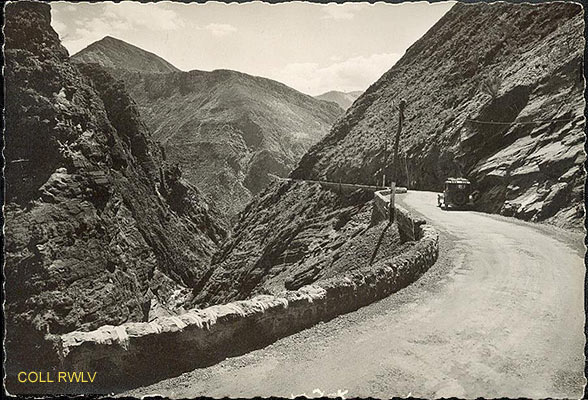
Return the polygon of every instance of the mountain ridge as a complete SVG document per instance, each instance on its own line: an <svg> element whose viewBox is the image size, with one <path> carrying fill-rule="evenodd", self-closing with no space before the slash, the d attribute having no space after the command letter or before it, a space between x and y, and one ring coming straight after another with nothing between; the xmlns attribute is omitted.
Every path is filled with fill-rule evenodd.
<svg viewBox="0 0 588 400"><path fill-rule="evenodd" d="M153 133L153 138L163 146L170 161L181 165L186 179L201 189L205 195L214 200L229 219L234 218L256 194L272 181L271 175L286 176L295 166L307 149L326 134L335 120L343 113L336 104L323 102L274 80L237 71L222 69L211 71L192 70L157 73L112 67L113 73L124 81L138 104L142 117ZM91 49L72 56L72 61L82 64L120 51L92 53ZM105 59L103 65L115 64Z"/></svg>
<svg viewBox="0 0 588 400"><path fill-rule="evenodd" d="M561 226L580 226L582 218L583 176L582 163L585 157L582 145L584 120L583 109L582 45L579 33L583 24L576 5L553 4L540 6L491 4L483 5L457 4L420 39L411 46L402 58L361 96L320 143L310 149L291 177L336 180L344 178L352 182L381 182L383 164L389 178L392 161L390 153L392 132L396 130L397 113L396 106L401 96L408 102L400 145L399 184L424 190L441 191L444 180L450 176L464 176L469 178L480 195L477 204L479 210L535 221L545 221ZM484 26L489 15L497 19L488 37L471 36L471 26ZM484 81L492 79L499 81L498 93L490 94L481 89ZM553 119L562 121L549 124L518 123ZM530 37L531 29L537 29L537 37ZM513 12L513 18L508 18L507 12ZM547 8L555 15L546 15ZM543 24L538 16L546 17Z"/></svg>

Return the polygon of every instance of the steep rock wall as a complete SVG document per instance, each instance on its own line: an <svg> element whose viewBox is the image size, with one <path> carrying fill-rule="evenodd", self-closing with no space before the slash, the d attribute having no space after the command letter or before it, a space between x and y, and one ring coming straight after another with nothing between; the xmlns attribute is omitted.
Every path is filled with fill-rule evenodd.
<svg viewBox="0 0 588 400"><path fill-rule="evenodd" d="M582 220L584 137L582 58L582 9L576 4L553 3L537 5L490 4L457 4L426 34L407 51L403 58L366 91L334 126L329 134L307 152L290 176L296 179L377 185L382 182L382 172L390 176L390 154L392 136L396 131L398 101L403 96L408 102L400 147L399 185L428 190L440 190L446 177L460 175L469 177L478 193L477 209L537 221L546 221L563 226L578 227ZM369 242L373 248L381 231L369 227L370 197L322 189L316 185L300 182L276 184L269 187L242 212L233 234L215 257L194 304L204 305L243 299L252 295L299 287L369 263L356 249ZM492 77L501 82L494 97L481 90L482 83ZM390 247L402 252L403 241L395 224L390 233ZM348 248L332 248L345 241L359 244ZM489 126L467 120L500 122ZM337 267L336 261L345 259L356 260ZM558 122L534 123L545 119L563 120ZM533 122L528 124L509 124L514 121Z"/></svg>
<svg viewBox="0 0 588 400"><path fill-rule="evenodd" d="M217 221L217 214L194 188L183 180L177 168L163 162L159 149L151 142L148 129L140 120L135 103L127 94L123 85L97 66L86 66L81 71L70 64L68 55L50 25L50 6L42 3L19 2L6 5L5 45L6 79L5 180L6 184L5 213L5 255L7 339L8 373L27 367L35 368L47 359L40 339L44 334L93 329L103 325L148 320L161 311L174 308L186 298L205 272L212 254L226 235L226 228Z"/></svg>
<svg viewBox="0 0 588 400"><path fill-rule="evenodd" d="M335 125L329 135L304 156L291 177L374 184L382 179L382 166L391 164L390 149L397 122L396 106L402 97L408 102L400 147L399 184L425 190L440 190L446 177L463 175L471 179L479 193L478 209L533 221L546 221L563 226L581 226L583 214L584 108L582 67L584 46L582 9L579 4L554 3L541 4L456 4L436 25L411 47L399 61L363 94ZM479 88L485 80L501 82L494 97ZM470 120L493 121L499 124L478 123Z"/></svg>

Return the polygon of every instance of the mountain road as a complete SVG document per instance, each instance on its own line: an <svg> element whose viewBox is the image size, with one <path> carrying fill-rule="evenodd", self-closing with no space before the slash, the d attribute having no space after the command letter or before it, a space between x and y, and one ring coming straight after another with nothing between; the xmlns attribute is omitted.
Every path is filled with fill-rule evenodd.
<svg viewBox="0 0 588 400"><path fill-rule="evenodd" d="M472 398L480 397L581 398L584 385L584 253L583 234L473 211L444 211L437 207L436 192L410 192L395 197L404 207L425 217L440 232L440 254L438 262L414 284L380 301L277 341L268 347L126 393L135 396L158 394L175 398L206 396L214 397L293 396L321 397L327 396L391 398L411 396L429 398L449 397Z"/></svg>

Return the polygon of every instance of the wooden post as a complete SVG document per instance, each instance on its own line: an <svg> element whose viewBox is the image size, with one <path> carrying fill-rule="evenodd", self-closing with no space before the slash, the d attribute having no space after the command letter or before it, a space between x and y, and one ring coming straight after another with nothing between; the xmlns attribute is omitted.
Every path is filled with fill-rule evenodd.
<svg viewBox="0 0 588 400"><path fill-rule="evenodd" d="M400 135L401 135L402 127L404 117L403 113L406 105L405 99L401 99L398 106L399 115L398 126L394 144L393 162L391 174L391 191L389 207L390 222L394 222L395 216L395 212L394 199L397 176L398 155Z"/></svg>
<svg viewBox="0 0 588 400"><path fill-rule="evenodd" d="M388 140L387 135L384 139L384 150L383 154L382 171L382 186L386 188L386 176L388 157Z"/></svg>
<svg viewBox="0 0 588 400"><path fill-rule="evenodd" d="M407 160L407 155L405 154L403 154L405 163L405 170L407 178L407 189L410 189L411 183L410 175Z"/></svg>
<svg viewBox="0 0 588 400"><path fill-rule="evenodd" d="M389 220L391 223L394 222L395 218L395 206L394 208L395 195L396 183L393 181L391 182L390 191L389 212Z"/></svg>

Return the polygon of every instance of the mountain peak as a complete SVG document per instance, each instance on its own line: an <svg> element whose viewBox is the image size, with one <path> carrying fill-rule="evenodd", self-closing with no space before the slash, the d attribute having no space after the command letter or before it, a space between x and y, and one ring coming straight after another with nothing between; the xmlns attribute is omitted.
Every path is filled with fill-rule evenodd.
<svg viewBox="0 0 588 400"><path fill-rule="evenodd" d="M95 42L94 43L94 44L99 43L112 43L121 45L125 46L129 46L136 47L136 46L130 44L120 39L108 35L106 36L105 36L101 39ZM90 44L88 47L91 46Z"/></svg>
<svg viewBox="0 0 588 400"><path fill-rule="evenodd" d="M317 99L325 101L333 102L337 104L346 111L353 103L363 92L361 91L344 92L340 91L333 90L327 92L320 95L314 96Z"/></svg>
<svg viewBox="0 0 588 400"><path fill-rule="evenodd" d="M155 54L128 43L120 39L110 36L105 36L104 38L91 44L79 52L72 56L72 61L80 63L97 63L105 67L113 69L120 69L133 71L163 73L176 72L180 70L162 58Z"/></svg>

